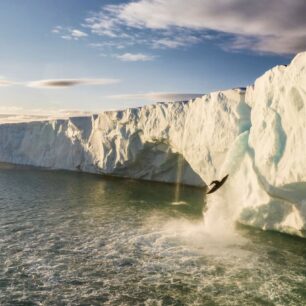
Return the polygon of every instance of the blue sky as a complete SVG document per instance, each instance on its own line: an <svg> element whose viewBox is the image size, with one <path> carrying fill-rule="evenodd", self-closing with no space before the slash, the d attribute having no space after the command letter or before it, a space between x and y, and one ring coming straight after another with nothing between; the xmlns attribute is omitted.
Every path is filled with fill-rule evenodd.
<svg viewBox="0 0 306 306"><path fill-rule="evenodd" d="M0 0L0 112L64 110L79 110L98 111L136 106L159 100L180 99L216 90L245 86L253 83L255 79L268 69L278 64L287 64L295 53L306 49L305 40L306 27L305 20L306 6L302 0L272 0L268 3L262 0L246 4L246 0L143 0L139 1L57 0L29 0L25 1L11 0Z"/></svg>

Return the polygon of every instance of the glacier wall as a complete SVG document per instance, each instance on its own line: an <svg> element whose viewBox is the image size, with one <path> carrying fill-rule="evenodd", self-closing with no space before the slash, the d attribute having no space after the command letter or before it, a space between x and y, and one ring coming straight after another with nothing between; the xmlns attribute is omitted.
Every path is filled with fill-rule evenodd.
<svg viewBox="0 0 306 306"><path fill-rule="evenodd" d="M288 67L278 66L267 72L252 85L246 89L235 89L219 92L215 92L187 102L163 103L119 111L104 112L98 115L57 120L23 123L0 124L0 161L56 169L65 169L140 179L185 184L196 186L205 186L214 180L230 174L228 181L218 192L208 197L208 209L205 216L207 223L213 224L215 219L223 214L224 219L235 221L264 229L271 229L306 237L306 157L304 153L306 142L306 53L300 53Z"/></svg>
<svg viewBox="0 0 306 306"><path fill-rule="evenodd" d="M189 102L162 103L120 111L105 112L95 116L70 118L66 120L56 120L28 123L0 124L0 161L56 169L76 170L132 178L184 184L195 186L205 186L205 180L215 177L219 165L224 158L228 148L240 132L248 126L245 122L249 120L249 107L243 102L245 91L237 89L211 94Z"/></svg>
<svg viewBox="0 0 306 306"><path fill-rule="evenodd" d="M305 153L306 143L306 52L297 55L289 66L278 66L267 72L255 82L254 86L248 87L246 95L246 101L251 108L251 126L249 140L249 153L252 167L248 167L250 173L253 177L252 190L250 195L244 197L249 200L247 209L241 210L240 221L257 227L277 230L302 236L306 236L306 157Z"/></svg>

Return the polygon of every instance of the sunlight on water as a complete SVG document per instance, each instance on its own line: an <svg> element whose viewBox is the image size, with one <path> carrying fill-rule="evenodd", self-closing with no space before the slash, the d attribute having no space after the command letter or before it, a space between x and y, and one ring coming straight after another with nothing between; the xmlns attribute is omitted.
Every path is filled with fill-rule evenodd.
<svg viewBox="0 0 306 306"><path fill-rule="evenodd" d="M0 305L289 305L302 305L306 303L305 288L306 282L305 267L306 263L305 240L276 233L263 232L231 224L231 231L222 219L214 223L211 214L209 224L203 221L203 192L199 189L181 187L177 202L187 203L183 205L173 205L173 199L176 195L176 186L136 182L131 180L103 179L98 176L61 172L36 171L29 169L15 169L7 166L0 169Z"/></svg>
<svg viewBox="0 0 306 306"><path fill-rule="evenodd" d="M179 199L180 195L180 190L182 174L183 161L183 157L180 155L178 156L177 167L177 175L176 180L175 193L174 202L172 203L179 205L178 203L180 203Z"/></svg>

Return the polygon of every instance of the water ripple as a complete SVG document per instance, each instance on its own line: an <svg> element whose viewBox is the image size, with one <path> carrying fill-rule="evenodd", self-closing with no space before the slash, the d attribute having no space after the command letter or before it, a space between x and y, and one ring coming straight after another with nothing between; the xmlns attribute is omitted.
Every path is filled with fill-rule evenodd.
<svg viewBox="0 0 306 306"><path fill-rule="evenodd" d="M178 201L189 205L174 205L175 187L120 180L106 180L96 176L59 172L36 171L29 169L6 168L0 171L0 305L197 305L306 305L306 244L304 240L274 233L266 233L242 227L238 229L234 239L215 240L204 232L201 217L203 198L202 191L184 188Z"/></svg>

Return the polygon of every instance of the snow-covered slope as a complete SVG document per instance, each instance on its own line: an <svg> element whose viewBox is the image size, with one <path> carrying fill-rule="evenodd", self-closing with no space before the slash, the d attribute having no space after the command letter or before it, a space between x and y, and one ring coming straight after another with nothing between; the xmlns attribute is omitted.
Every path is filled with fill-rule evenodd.
<svg viewBox="0 0 306 306"><path fill-rule="evenodd" d="M251 87L212 93L188 102L163 103L120 111L105 112L98 115L40 122L0 124L0 161L46 167L54 169L67 169L150 180L169 182L177 182L197 186L204 186L214 180L230 174L229 180L219 192L208 196L207 223L214 222L216 217L221 215L225 218L266 229L273 229L302 236L306 236L306 157L304 153L306 142L306 52L298 55L288 67L276 67L262 76Z"/></svg>

